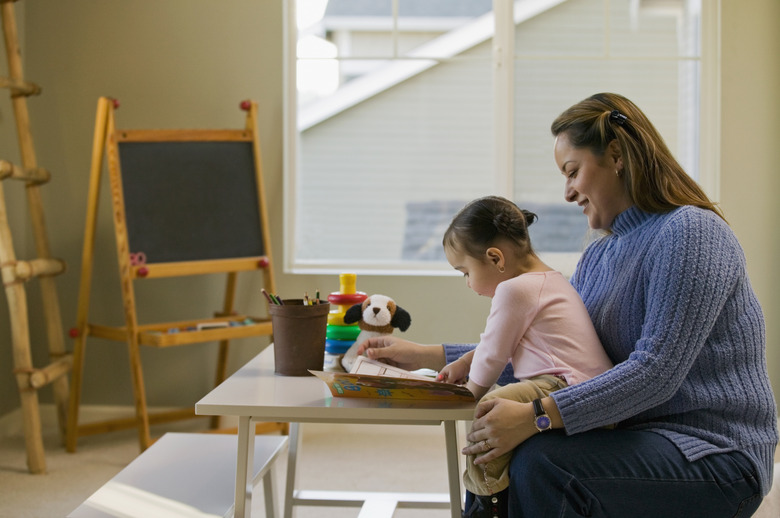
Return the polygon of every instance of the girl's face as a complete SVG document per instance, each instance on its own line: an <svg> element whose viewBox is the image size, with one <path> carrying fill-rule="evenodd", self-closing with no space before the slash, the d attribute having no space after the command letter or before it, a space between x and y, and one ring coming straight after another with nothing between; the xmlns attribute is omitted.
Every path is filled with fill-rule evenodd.
<svg viewBox="0 0 780 518"><path fill-rule="evenodd" d="M497 285L507 277L499 271L497 264L486 254L484 260L477 259L462 252L456 251L449 247L445 247L445 254L449 263L454 269L463 273L467 280L467 286L479 295L486 296L491 298L494 296Z"/></svg>
<svg viewBox="0 0 780 518"><path fill-rule="evenodd" d="M588 218L589 226L593 229L609 229L616 216L633 205L618 170L622 176L623 162L615 142L609 145L603 157L598 157L586 148L575 148L569 141L568 134L562 133L555 140L554 153L555 161L565 178L565 201L576 203L583 208L583 212Z"/></svg>

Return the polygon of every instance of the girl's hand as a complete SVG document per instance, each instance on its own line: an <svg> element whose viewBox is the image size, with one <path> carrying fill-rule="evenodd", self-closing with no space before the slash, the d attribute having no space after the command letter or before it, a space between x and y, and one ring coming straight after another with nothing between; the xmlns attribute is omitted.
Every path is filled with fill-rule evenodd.
<svg viewBox="0 0 780 518"><path fill-rule="evenodd" d="M435 380L455 384L465 384L470 368L470 366L460 358L443 367Z"/></svg>
<svg viewBox="0 0 780 518"><path fill-rule="evenodd" d="M429 368L435 370L441 369L445 364L445 356L443 346L432 346L417 344L391 335L369 338L358 347L358 354L365 354L368 358L381 361L407 370L416 370L422 368Z"/></svg>
<svg viewBox="0 0 780 518"><path fill-rule="evenodd" d="M480 402L477 406L475 412L475 418L470 431L466 437L471 444L461 450L464 455L476 455L475 464L484 464L513 449L518 445L539 432L533 424L534 412L531 403L520 403L505 399L498 398Z"/></svg>

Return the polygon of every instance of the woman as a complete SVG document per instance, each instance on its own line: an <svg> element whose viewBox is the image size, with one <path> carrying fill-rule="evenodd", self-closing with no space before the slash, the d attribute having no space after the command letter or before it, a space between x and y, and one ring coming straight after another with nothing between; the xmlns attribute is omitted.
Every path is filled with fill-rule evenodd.
<svg viewBox="0 0 780 518"><path fill-rule="evenodd" d="M566 180L565 199L582 207L591 228L606 232L585 250L571 282L584 301L602 344L616 366L591 380L556 391L540 401L542 409L535 412L533 404L496 399L478 405L464 454L483 454L475 461L481 464L514 449L510 472L509 516L708 517L750 516L770 489L774 450L777 443L777 412L766 368L764 318L749 282L743 252L719 210L678 164L652 124L635 104L617 94L597 94L567 109L552 123L555 162ZM393 338L379 338L363 346L370 358L384 359L405 368L440 368L473 347L463 346L426 347ZM534 421L541 410L552 421L552 431L538 431ZM615 429L603 428L617 422Z"/></svg>

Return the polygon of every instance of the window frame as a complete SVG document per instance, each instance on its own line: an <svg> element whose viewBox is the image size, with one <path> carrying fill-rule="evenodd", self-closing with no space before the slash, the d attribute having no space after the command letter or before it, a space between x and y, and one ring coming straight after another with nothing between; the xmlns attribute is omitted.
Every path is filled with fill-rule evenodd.
<svg viewBox="0 0 780 518"><path fill-rule="evenodd" d="M346 268L359 274L392 276L397 275L442 276L459 275L445 264L435 261L399 261L391 266L364 262L338 263L295 261L295 234L297 212L296 199L298 138L297 89L297 51L296 0L283 3L284 36L283 56L283 272L294 274L338 274ZM717 203L720 199L720 150L721 93L720 76L721 0L701 0L701 28L700 45L698 182L710 198ZM493 0L494 31L493 44L493 63L494 127L496 135L494 149L495 183L500 194L511 198L514 191L514 126L515 122L514 95L515 29L514 0ZM581 253L541 253L542 259L548 264L568 276L572 272ZM611 0L604 0L607 9Z"/></svg>

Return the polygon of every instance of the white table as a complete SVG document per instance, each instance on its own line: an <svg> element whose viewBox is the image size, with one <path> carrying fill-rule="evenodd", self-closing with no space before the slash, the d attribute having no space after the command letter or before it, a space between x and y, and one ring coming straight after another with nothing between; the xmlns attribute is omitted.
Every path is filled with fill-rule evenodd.
<svg viewBox="0 0 780 518"><path fill-rule="evenodd" d="M195 407L196 414L238 417L238 442L235 496L235 517L246 517L250 515L252 490L251 484L254 441L253 421L291 422L284 508L284 518L291 518L293 506L310 505L363 506L363 512L376 516L391 516L396 505L417 508L450 508L453 518L461 517L460 466L460 455L457 442L456 421L467 421L473 418L474 403L422 401L356 398L333 398L323 382L314 376L300 377L281 376L274 374L273 346L269 346L198 402ZM409 493L386 495L379 499L380 493L365 493L297 490L295 486L297 454L300 440L299 422L417 425L444 425L448 471L449 494Z"/></svg>

